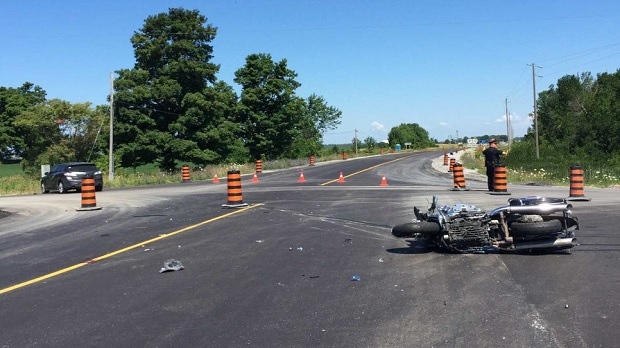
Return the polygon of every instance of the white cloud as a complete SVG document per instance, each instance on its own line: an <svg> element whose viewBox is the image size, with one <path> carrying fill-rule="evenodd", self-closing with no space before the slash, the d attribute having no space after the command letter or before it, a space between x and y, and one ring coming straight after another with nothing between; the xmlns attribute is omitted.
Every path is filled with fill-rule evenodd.
<svg viewBox="0 0 620 348"><path fill-rule="evenodd" d="M384 125L378 122L375 121L371 123L371 126L374 131L384 131Z"/></svg>
<svg viewBox="0 0 620 348"><path fill-rule="evenodd" d="M448 127L450 125L446 122L442 121L438 123L440 124L439 125L444 127Z"/></svg>

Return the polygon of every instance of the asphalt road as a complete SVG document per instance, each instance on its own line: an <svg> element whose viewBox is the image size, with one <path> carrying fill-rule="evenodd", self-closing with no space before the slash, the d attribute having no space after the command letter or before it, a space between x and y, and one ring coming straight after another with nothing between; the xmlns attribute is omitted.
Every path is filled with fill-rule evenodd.
<svg viewBox="0 0 620 348"><path fill-rule="evenodd" d="M79 212L80 194L52 194L0 198L0 210L11 213L0 220L0 347L620 347L617 323L620 319L620 237L616 230L620 199L617 189L585 188L590 202L575 202L573 212L580 218L579 245L567 253L541 254L443 254L390 235L391 226L411 220L413 206L426 207L433 194L444 204L467 202L488 209L504 204L509 197L536 195L567 197L567 187L508 185L510 196L487 194L484 181L466 175L468 191L452 191L452 176L434 162L441 152L389 155L334 162L260 174L258 183L245 176L242 181L244 209L227 209L227 183L196 182L135 189L107 190L97 193L98 211ZM168 258L182 261L184 270L159 273ZM389 186L379 185L384 175ZM298 182L302 171L306 182ZM342 172L344 182L337 182Z"/></svg>

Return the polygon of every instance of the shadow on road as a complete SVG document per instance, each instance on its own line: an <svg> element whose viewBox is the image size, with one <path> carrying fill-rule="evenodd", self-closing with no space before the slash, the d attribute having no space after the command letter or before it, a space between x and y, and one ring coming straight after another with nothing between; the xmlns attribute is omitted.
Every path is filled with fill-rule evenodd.
<svg viewBox="0 0 620 348"><path fill-rule="evenodd" d="M398 254L423 254L433 252L434 250L433 246L429 245L426 241L418 240L407 240L409 247L405 248L395 248L387 249L387 252Z"/></svg>

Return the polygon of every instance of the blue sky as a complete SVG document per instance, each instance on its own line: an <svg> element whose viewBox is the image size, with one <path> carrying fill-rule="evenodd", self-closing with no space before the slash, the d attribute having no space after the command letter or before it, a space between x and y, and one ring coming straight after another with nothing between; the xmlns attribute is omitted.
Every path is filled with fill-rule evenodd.
<svg viewBox="0 0 620 348"><path fill-rule="evenodd" d="M590 1L538 1L326 0L115 1L75 1L21 0L0 3L0 45L0 86L17 87L28 81L45 88L49 98L58 98L72 102L89 102L105 105L110 86L110 74L119 69L132 68L135 62L129 37L141 28L146 18L174 7L199 10L218 31L214 42L214 63L221 65L218 78L238 88L233 81L235 71L244 65L247 54L268 53L276 60L286 59L302 85L297 92L302 98L314 93L324 97L328 104L342 110L342 125L324 135L325 143L349 143L355 135L384 140L391 128L403 123L417 123L429 132L430 136L440 140L489 134L506 134L505 103L506 98L515 136L523 136L531 122L527 116L533 109L532 70L528 64L536 63L536 88L539 93L566 74L616 72L620 67L620 3L616 0Z"/></svg>

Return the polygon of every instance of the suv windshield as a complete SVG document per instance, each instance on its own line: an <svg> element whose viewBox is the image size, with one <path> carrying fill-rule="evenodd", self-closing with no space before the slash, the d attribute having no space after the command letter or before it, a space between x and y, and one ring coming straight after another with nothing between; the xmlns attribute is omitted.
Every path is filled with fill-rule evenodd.
<svg viewBox="0 0 620 348"><path fill-rule="evenodd" d="M81 164L79 165L74 165L67 167L67 172L91 172L98 171L98 169L95 165L91 164Z"/></svg>

